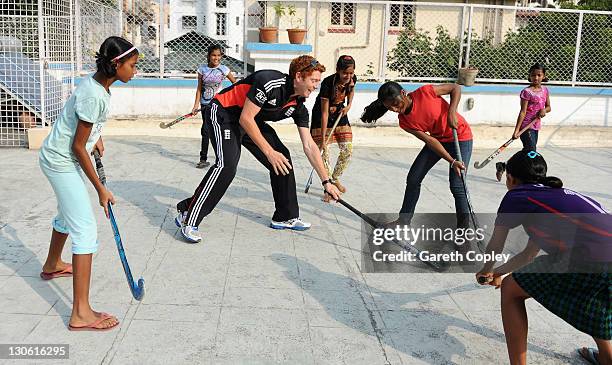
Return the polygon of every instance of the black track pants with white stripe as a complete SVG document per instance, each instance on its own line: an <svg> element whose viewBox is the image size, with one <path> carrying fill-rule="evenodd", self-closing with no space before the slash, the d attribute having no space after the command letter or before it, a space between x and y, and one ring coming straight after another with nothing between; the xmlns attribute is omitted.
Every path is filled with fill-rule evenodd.
<svg viewBox="0 0 612 365"><path fill-rule="evenodd" d="M294 172L291 169L288 175L276 175L264 154L255 144L241 129L237 120L232 120L223 108L214 103L206 111L206 121L208 125L212 144L216 157L216 162L206 174L196 190L193 196L178 203L176 208L180 211L188 211L186 224L192 226L199 226L204 217L210 213L221 199L235 176L241 152L241 145L245 146L254 156L261 163L270 171L270 177L275 205L275 210L272 219L276 221L283 221L299 217L299 209L297 198ZM284 154L291 164L291 159L289 151L280 140L273 128L263 122L259 127L264 137L275 150Z"/></svg>

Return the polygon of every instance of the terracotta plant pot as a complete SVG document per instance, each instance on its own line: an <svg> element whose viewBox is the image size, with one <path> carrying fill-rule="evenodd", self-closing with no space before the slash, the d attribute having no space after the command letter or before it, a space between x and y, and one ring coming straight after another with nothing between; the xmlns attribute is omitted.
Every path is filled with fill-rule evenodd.
<svg viewBox="0 0 612 365"><path fill-rule="evenodd" d="M289 40L291 44L301 44L304 40L307 30L303 29L287 29Z"/></svg>
<svg viewBox="0 0 612 365"><path fill-rule="evenodd" d="M278 28L276 27L261 27L263 28L259 28L259 38L260 42L267 43L274 43L278 42Z"/></svg>
<svg viewBox="0 0 612 365"><path fill-rule="evenodd" d="M459 69L459 73L457 82L462 85L469 86L471 86L475 84L475 80L476 76L478 73L478 69L473 67L469 67L467 68L463 68Z"/></svg>

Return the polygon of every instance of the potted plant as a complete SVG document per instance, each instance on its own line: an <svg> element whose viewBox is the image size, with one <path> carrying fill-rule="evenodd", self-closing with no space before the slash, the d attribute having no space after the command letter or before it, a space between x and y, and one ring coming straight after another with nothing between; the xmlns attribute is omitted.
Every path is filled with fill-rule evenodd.
<svg viewBox="0 0 612 365"><path fill-rule="evenodd" d="M291 44L301 44L303 41L308 30L302 28L302 18L295 18L297 12L294 5L289 5L287 9L288 14L290 17L291 24L291 28L287 29L289 40ZM294 19L298 25L296 27L294 24Z"/></svg>
<svg viewBox="0 0 612 365"><path fill-rule="evenodd" d="M267 25L267 26L259 28L259 36L260 42L267 43L274 43L278 42L278 27L274 25ZM280 3L276 3L273 7L277 20L280 22L280 20L285 14L285 7Z"/></svg>
<svg viewBox="0 0 612 365"><path fill-rule="evenodd" d="M472 66L467 66L469 67L461 68L459 69L458 78L457 82L461 85L468 86L472 86L475 84L475 80L476 76L477 75L479 70L476 67Z"/></svg>

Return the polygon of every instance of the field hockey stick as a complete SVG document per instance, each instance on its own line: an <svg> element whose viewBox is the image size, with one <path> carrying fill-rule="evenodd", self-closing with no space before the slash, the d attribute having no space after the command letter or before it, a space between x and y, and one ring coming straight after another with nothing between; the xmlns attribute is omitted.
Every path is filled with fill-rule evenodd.
<svg viewBox="0 0 612 365"><path fill-rule="evenodd" d="M134 282L132 274L126 257L118 227L114 215L112 204L108 201L108 210L112 228L116 244L124 272L133 297L139 301L143 298L145 293L144 280L142 277L138 280L138 283ZM106 178L104 169L99 152L94 149L94 156L96 164L96 170L101 183L106 186Z"/></svg>
<svg viewBox="0 0 612 365"><path fill-rule="evenodd" d="M477 230L479 229L479 224L476 216L473 209L470 198L465 179L465 173L462 169L460 172L460 177L466 198L468 206L470 218L471 218L474 226L474 229ZM455 147L457 155L457 159L459 162L463 162L457 132L456 128L452 128ZM478 240L477 245L480 251L484 253L484 245L482 241Z"/></svg>
<svg viewBox="0 0 612 365"><path fill-rule="evenodd" d="M511 138L485 159L482 163L476 162L474 163L474 167L477 169L481 169L494 159L505 149L516 139L512 138ZM519 132L518 137L519 137L535 123L536 119L535 119L531 122Z"/></svg>
<svg viewBox="0 0 612 365"><path fill-rule="evenodd" d="M335 129L343 115L342 116L342 112L340 112L339 115L334 123L329 135L326 140L325 142L325 146L328 146L327 145L331 139L332 136ZM314 173L315 172L314 168L312 168L308 179L306 185L304 193L308 193L309 190L311 185L312 185Z"/></svg>
<svg viewBox="0 0 612 365"><path fill-rule="evenodd" d="M367 215L361 212L357 209L342 199L339 199L336 201L342 205L361 218L361 219L374 228L380 228L385 229L385 225L381 223L376 221ZM447 270L450 264L446 261L442 260L443 261L421 261L423 262L438 272L442 272ZM390 240L395 244L404 250L412 252L416 257L420 258L421 251L415 246L410 244L406 245L401 243L396 240ZM329 194L326 190L325 194Z"/></svg>
<svg viewBox="0 0 612 365"><path fill-rule="evenodd" d="M201 109L198 109L194 112L192 112L179 117L172 121L167 123L163 122L160 122L159 127L163 129L169 128L170 127L180 122L185 119L195 116L197 113L201 111Z"/></svg>

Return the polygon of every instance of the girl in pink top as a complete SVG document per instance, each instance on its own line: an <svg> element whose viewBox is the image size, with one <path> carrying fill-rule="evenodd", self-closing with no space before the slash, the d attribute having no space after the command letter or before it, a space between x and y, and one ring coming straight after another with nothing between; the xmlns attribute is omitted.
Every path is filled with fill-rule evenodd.
<svg viewBox="0 0 612 365"><path fill-rule="evenodd" d="M541 127L541 118L545 117L551 110L548 89L541 83L548 81L546 74L546 69L544 65L537 63L529 68L529 78L530 86L522 90L520 94L520 102L521 108L512 137L514 139L520 138L523 145L523 150L528 151L536 151L536 147L538 138L538 133ZM500 181L504 171L504 167L503 163L496 163L496 176L498 181ZM531 123L531 127L519 136L519 132Z"/></svg>

